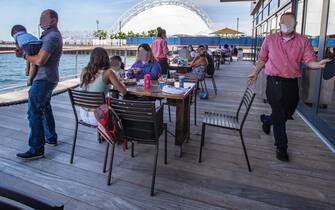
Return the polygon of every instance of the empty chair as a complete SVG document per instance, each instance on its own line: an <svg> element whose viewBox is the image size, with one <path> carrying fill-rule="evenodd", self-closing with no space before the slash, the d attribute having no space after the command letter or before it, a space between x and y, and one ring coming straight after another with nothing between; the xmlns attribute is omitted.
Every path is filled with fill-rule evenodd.
<svg viewBox="0 0 335 210"><path fill-rule="evenodd" d="M68 91L75 118L75 129L74 133L72 150L71 155L70 162L72 165L73 161L76 143L78 128L78 124L88 127L92 128L96 128L96 125L89 124L79 119L78 116L76 107L80 107L87 110L90 109L95 109L99 107L101 105L105 104L105 94L100 92L90 92L78 90L70 89L68 89ZM99 139L99 134L98 137Z"/></svg>
<svg viewBox="0 0 335 210"><path fill-rule="evenodd" d="M159 150L159 138L165 130L165 146L164 163L167 164L167 125L163 123L163 104L156 109L155 102L149 101L131 101L127 100L111 99L110 105L122 121L122 123L126 137L131 143L131 156L134 157L134 143L135 141L139 143L155 145L154 165L153 168L151 190L151 196L155 195L154 194L154 190L156 174L158 154ZM114 145L112 146L110 157L110 163L108 179L108 184L111 185L111 177L113 164L114 150ZM108 153L106 155L104 166L106 167L108 157ZM106 169L104 167L104 172Z"/></svg>
<svg viewBox="0 0 335 210"><path fill-rule="evenodd" d="M220 113L206 112L203 120L202 127L200 146L199 157L198 161L202 163L202 149L204 145L206 126L211 126L223 128L238 131L240 135L242 145L248 168L249 172L251 172L251 169L246 148L245 145L242 132L245 121L247 117L252 104L255 97L255 91L249 87L247 87L246 91L245 91L236 113L235 115L228 115ZM241 112L242 108L244 111L244 113Z"/></svg>

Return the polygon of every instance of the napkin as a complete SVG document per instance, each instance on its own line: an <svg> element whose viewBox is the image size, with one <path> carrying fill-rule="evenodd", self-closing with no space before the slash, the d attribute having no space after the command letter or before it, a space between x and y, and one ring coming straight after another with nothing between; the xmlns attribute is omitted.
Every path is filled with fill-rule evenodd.
<svg viewBox="0 0 335 210"><path fill-rule="evenodd" d="M173 86L172 86L167 85L163 87L162 92L172 94L183 94L188 90L185 88L177 88Z"/></svg>

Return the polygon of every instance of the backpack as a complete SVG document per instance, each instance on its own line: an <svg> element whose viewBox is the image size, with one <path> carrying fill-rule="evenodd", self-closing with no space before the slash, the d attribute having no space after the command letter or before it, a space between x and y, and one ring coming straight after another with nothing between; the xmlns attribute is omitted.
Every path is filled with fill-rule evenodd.
<svg viewBox="0 0 335 210"><path fill-rule="evenodd" d="M97 128L96 126L97 131L108 143L113 144L117 144L122 145L123 152L124 151L128 149L127 143L127 139L124 133L124 129L123 128L121 119L120 119L110 105L110 98L107 99L107 104L102 105L97 108L94 112L95 117L97 121Z"/></svg>

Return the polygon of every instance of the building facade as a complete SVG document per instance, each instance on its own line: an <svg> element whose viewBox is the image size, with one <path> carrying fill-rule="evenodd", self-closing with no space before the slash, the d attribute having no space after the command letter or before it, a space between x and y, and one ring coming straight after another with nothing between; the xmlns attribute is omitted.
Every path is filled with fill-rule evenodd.
<svg viewBox="0 0 335 210"><path fill-rule="evenodd" d="M296 31L308 37L310 40L318 59L329 58L335 59L335 0L260 0L251 2L251 14L253 17L253 32L254 42L253 46L254 56L254 61L256 61L264 37L268 35L279 31L279 20L281 15L288 11L295 12L298 21ZM325 137L326 143L335 149L335 77L328 80L323 79L323 71L313 71L301 65L303 75L300 81L300 103L297 109L302 115L319 133Z"/></svg>

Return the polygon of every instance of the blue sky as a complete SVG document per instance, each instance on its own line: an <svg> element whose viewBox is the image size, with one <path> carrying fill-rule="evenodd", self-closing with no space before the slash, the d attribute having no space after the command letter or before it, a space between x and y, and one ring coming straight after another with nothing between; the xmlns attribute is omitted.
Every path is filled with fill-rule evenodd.
<svg viewBox="0 0 335 210"><path fill-rule="evenodd" d="M59 29L66 31L93 31L96 27L96 20L100 20L100 29L110 29L119 16L141 0L57 0L1 0L0 15L0 40L11 40L10 33L11 27L15 24L21 24L27 27L30 32L36 32L38 27L40 13L45 9L50 8L55 10L59 13L60 19ZM236 18L240 17L240 30L248 34L251 34L251 18L249 15L250 7L250 3L219 3L219 0L189 0L204 10L212 20L214 29L224 27L229 27L236 28Z"/></svg>

